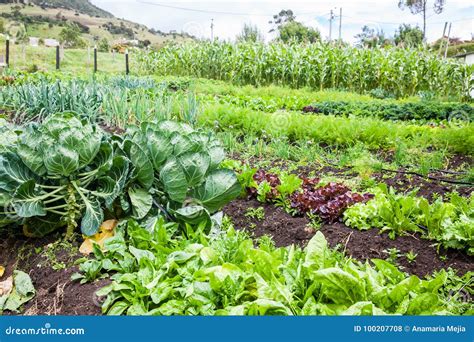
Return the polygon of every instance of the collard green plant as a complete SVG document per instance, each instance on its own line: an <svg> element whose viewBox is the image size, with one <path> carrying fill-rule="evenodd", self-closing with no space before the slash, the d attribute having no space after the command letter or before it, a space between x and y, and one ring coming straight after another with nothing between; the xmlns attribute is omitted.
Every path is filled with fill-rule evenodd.
<svg viewBox="0 0 474 342"><path fill-rule="evenodd" d="M1 214L13 221L20 220L24 225L25 233L41 236L62 225L67 225L69 236L73 233L78 221L81 220L81 231L88 236L95 233L104 219L103 207L112 203L123 188L119 175L127 174L128 160L121 156L114 156L112 144L108 136L95 126L85 121L80 120L72 114L50 116L42 125L32 123L24 127L18 138L18 142L0 154L0 190L4 210Z"/></svg>
<svg viewBox="0 0 474 342"><path fill-rule="evenodd" d="M0 148L0 205L4 208L0 212L0 224L5 225L11 223L24 223L24 233L41 236L61 226L66 225L70 236L80 220L82 234L91 235L96 233L105 216L123 217L129 216L143 220L148 214L162 211L171 219L195 223L203 221L211 223L211 215L242 191L233 171L219 167L225 155L220 143L211 135L193 129L187 125L166 120L156 124L145 123L138 127L133 127L122 136L109 136L96 125L70 114L49 116L42 124L32 123L24 127L17 137L11 133Z"/></svg>
<svg viewBox="0 0 474 342"><path fill-rule="evenodd" d="M145 123L138 127L130 128L125 138L121 143L121 148L129 157L133 166L134 171L129 177L134 183L134 195L130 197L132 210L136 212L141 209L142 217L154 206L179 220L195 223L206 219L210 224L210 215L216 212L226 203L238 196L241 190L240 185L233 171L221 168L220 165L226 155L220 143L214 136L199 130L194 130L187 124L170 121L163 121L157 124L151 123Z"/></svg>

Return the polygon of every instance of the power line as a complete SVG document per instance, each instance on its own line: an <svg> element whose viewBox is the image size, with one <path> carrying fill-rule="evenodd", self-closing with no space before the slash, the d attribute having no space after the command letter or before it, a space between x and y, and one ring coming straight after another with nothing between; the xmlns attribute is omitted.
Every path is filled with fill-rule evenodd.
<svg viewBox="0 0 474 342"><path fill-rule="evenodd" d="M170 5L159 3L143 0L137 0L137 2L150 5L167 8L175 9L179 10L195 12L213 14L229 15L242 16L262 16L267 17L275 15L274 13L270 14L248 13L234 12L218 11L212 10L207 10L192 8L178 6ZM306 13L294 13L295 16L320 14L317 12L308 12Z"/></svg>

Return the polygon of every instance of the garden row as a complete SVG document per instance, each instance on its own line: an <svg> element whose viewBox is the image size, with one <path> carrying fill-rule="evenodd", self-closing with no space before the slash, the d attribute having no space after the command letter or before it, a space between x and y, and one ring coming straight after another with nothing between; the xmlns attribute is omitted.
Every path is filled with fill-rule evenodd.
<svg viewBox="0 0 474 342"><path fill-rule="evenodd" d="M433 93L438 97L451 98L457 100L469 97L470 81L472 66L464 65L455 61L438 59L438 56L425 50L391 48L385 49L360 49L347 46L339 47L324 43L306 44L308 45L275 43L269 44L249 43L231 44L217 41L169 45L155 52L142 53L139 63L142 73L149 74L201 77L232 82L241 85L251 84L256 86L269 85L282 85L294 88L308 87L319 90L328 89L347 90L362 93L378 89L382 92L401 97L417 95L421 92Z"/></svg>

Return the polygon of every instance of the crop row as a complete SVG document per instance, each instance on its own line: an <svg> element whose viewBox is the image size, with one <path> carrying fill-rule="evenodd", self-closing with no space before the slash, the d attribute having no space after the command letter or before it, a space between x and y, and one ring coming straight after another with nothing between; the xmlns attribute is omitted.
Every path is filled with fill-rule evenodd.
<svg viewBox="0 0 474 342"><path fill-rule="evenodd" d="M361 49L350 47L336 47L323 43L303 45L295 44L291 45L276 43L269 44L247 43L238 44L222 43L217 41L169 45L157 51L142 54L139 64L143 72L149 74L192 76L229 81L240 85L251 84L257 86L274 84L290 86L294 88L309 87L316 89L343 89L363 93L380 88L399 97L405 97L415 95L421 92L431 92L440 97L452 97L459 99L469 96L470 82L472 67L453 61L440 60L436 55L424 50L398 49Z"/></svg>
<svg viewBox="0 0 474 342"><path fill-rule="evenodd" d="M265 136L271 139L286 137L289 142L302 141L306 142L310 140L314 142L338 146L352 146L360 142L371 148L394 148L401 143L422 148L433 147L461 153L474 154L474 125L470 124L459 127L455 125L448 127L433 127L417 125L400 122L391 122L374 118L344 117L309 115L292 112L267 113L254 111L247 109L217 104L206 106L203 111L198 117L200 123L214 128L219 131L237 131L247 134L253 134L260 137Z"/></svg>

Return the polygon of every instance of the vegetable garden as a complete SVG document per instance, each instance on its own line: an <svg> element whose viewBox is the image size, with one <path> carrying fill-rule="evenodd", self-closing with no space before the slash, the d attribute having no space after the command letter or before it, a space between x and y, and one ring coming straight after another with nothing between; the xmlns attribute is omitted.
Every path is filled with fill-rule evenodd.
<svg viewBox="0 0 474 342"><path fill-rule="evenodd" d="M474 315L473 295L474 235L474 108L468 98L473 68L437 58L422 50L364 50L318 44L309 45L200 43L171 46L140 56L141 76L67 74L5 70L0 83L0 314L130 315Z"/></svg>

